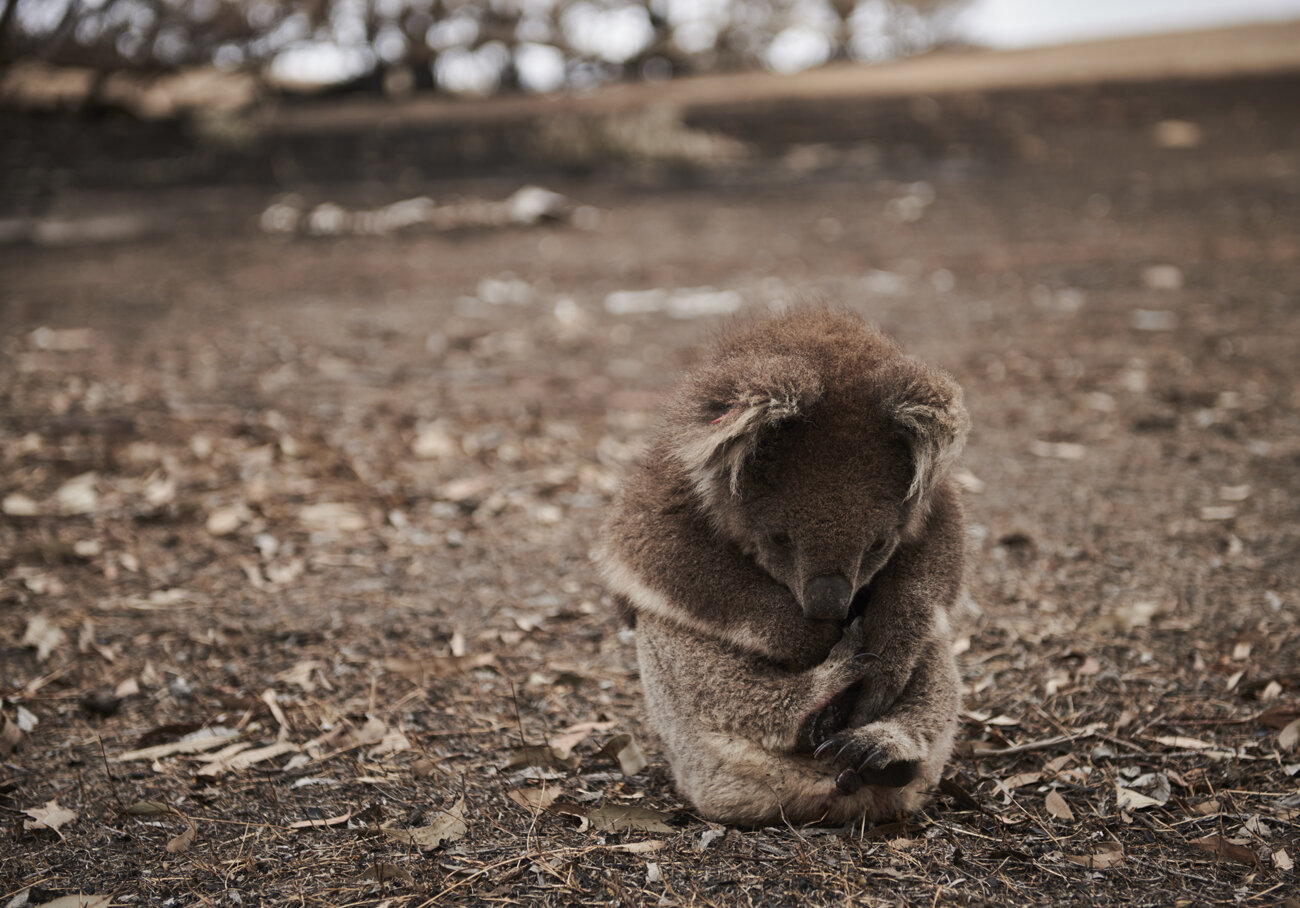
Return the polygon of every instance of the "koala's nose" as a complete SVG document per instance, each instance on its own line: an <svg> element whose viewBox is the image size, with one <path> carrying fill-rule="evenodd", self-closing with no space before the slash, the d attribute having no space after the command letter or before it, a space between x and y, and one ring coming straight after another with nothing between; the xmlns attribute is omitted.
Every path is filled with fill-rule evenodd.
<svg viewBox="0 0 1300 908"><path fill-rule="evenodd" d="M847 616L852 598L852 587L848 580L839 575L823 575L812 579L805 585L803 601L805 615L815 620L842 620Z"/></svg>

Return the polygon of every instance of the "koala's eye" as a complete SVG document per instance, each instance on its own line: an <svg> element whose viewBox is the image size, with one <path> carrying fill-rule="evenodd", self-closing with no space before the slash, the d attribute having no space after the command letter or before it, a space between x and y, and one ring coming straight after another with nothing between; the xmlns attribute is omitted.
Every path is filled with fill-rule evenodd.
<svg viewBox="0 0 1300 908"><path fill-rule="evenodd" d="M788 533L782 532L770 534L769 539L770 544L778 548L787 550L792 549L794 544L792 538Z"/></svg>
<svg viewBox="0 0 1300 908"><path fill-rule="evenodd" d="M873 542L867 549L867 554L872 555L878 554L886 548L888 544L888 540L884 538L880 538Z"/></svg>

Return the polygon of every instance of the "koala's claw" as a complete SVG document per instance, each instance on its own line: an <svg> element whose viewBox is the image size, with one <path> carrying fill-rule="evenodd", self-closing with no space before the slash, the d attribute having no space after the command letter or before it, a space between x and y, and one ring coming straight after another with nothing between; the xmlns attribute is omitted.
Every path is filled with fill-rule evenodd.
<svg viewBox="0 0 1300 908"><path fill-rule="evenodd" d="M835 784L838 791L842 794L847 795L851 795L857 792L864 784L862 779L857 773L850 769L846 769L837 776Z"/></svg>
<svg viewBox="0 0 1300 908"><path fill-rule="evenodd" d="M813 757L835 765L848 765L836 777L836 788L843 794L853 794L865 785L892 788L901 788L911 783L920 772L921 760L892 759L888 748L881 744L863 742L850 735L830 737L814 750Z"/></svg>

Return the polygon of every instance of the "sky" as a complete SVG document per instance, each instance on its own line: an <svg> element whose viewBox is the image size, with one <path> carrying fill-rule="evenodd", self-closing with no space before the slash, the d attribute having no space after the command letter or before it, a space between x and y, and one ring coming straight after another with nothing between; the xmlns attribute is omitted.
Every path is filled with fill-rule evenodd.
<svg viewBox="0 0 1300 908"><path fill-rule="evenodd" d="M1300 19L1300 0L1070 0L975 0L962 16L965 34L977 43L1004 48L1025 47L1158 32L1189 31L1227 25Z"/></svg>

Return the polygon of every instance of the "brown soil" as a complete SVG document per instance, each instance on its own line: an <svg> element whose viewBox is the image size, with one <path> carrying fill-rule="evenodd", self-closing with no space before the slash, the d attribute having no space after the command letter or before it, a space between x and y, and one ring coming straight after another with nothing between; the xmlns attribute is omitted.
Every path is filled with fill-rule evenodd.
<svg viewBox="0 0 1300 908"><path fill-rule="evenodd" d="M1300 854L1300 479L1300 140L1293 111L1300 80L1281 77L1120 85L817 108L876 118L870 134L819 144L760 143L763 154L720 167L609 166L582 176L545 172L548 185L588 207L556 226L322 238L262 236L254 226L267 190L64 193L53 202L61 216L147 211L165 231L104 245L0 246L0 567L0 696L13 750L0 761L0 904L27 888L31 905L79 891L135 905L716 904L1295 904ZM649 427L657 400L717 321L608 311L612 291L709 287L740 291L748 315L788 298L817 294L861 312L963 382L975 427L962 465L972 532L964 745L925 815L876 828L730 830L718 836L676 796L656 743L641 723L634 654L586 560L606 502ZM226 728L259 759L241 767L198 752L122 761L130 750ZM466 831L428 849L383 831L436 825L463 797ZM506 197L520 175L420 184L434 196ZM399 187L296 185L311 201L387 202ZM568 764L524 748L585 722L608 722L575 745ZM639 741L649 765L626 776L601 747L624 731ZM798 106L763 133L818 137ZM545 810L515 791L544 785L562 798ZM667 813L668 829L617 811L631 805ZM713 124L745 139L749 123L717 111ZM77 815L40 827L48 801ZM602 806L632 828L602 830Z"/></svg>

